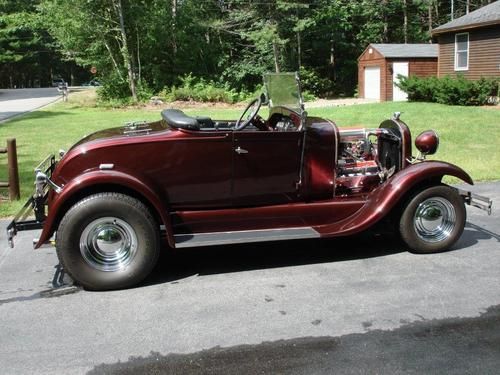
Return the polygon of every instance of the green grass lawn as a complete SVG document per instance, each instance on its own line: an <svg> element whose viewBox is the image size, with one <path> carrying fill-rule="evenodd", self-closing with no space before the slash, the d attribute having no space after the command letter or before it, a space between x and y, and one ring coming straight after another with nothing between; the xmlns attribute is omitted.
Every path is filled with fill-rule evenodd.
<svg viewBox="0 0 500 375"><path fill-rule="evenodd" d="M414 136L426 129L435 129L440 135L440 147L435 158L457 164L470 173L474 180L500 180L500 110L468 107L459 107L422 103L389 103L369 104L332 108L316 108L309 111L310 115L326 117L332 119L340 126L361 125L367 127L377 127L382 120L390 117L395 110L403 113L402 118L410 127ZM115 110L86 107L81 107L71 102L56 104L39 111L33 112L0 125L0 147L4 147L5 139L13 137L17 139L18 155L22 200L11 203L4 201L0 202L0 217L12 216L33 191L33 169L48 153L56 153L60 148L67 149L81 137L94 131L110 127L121 126L127 121L160 119L160 110L156 111L135 109ZM184 111L189 114L206 115L216 119L236 119L239 115L242 109L220 109L204 108L197 111L189 109ZM0 180L6 180L6 155L0 155ZM5 196L8 192L2 189L1 194Z"/></svg>

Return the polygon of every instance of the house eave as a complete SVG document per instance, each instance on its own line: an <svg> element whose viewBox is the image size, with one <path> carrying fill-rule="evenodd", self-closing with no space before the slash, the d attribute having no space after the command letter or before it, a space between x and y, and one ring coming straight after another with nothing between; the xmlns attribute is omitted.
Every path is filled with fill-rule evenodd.
<svg viewBox="0 0 500 375"><path fill-rule="evenodd" d="M438 52L435 53L437 54L429 54L413 55L409 54L409 55L404 54L398 55L388 55L381 52L378 48L374 46L374 43L370 43L358 57L357 59L358 63L368 50L369 48L373 48L375 51L381 55L383 59L387 60L394 59L437 59L438 57ZM409 46L413 45L410 42Z"/></svg>
<svg viewBox="0 0 500 375"><path fill-rule="evenodd" d="M431 34L433 37L439 35L447 33L457 32L464 31L468 31L474 29L486 27L496 25L500 25L500 19L498 20L497 20L485 22L473 24L454 27L440 29L438 28L431 31Z"/></svg>

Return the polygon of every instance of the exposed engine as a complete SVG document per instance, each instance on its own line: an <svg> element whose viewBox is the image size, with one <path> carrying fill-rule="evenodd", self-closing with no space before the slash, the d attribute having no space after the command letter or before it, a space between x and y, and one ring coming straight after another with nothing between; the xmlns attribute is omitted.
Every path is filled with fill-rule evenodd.
<svg viewBox="0 0 500 375"><path fill-rule="evenodd" d="M399 138L394 136L388 129L380 128L373 129L341 129L338 153L336 188L336 195L349 195L357 193L362 193L370 191L375 187L393 174L396 171L397 165L391 165L387 169L387 163L381 163L379 156L379 151L385 149L384 145L387 140L399 143Z"/></svg>

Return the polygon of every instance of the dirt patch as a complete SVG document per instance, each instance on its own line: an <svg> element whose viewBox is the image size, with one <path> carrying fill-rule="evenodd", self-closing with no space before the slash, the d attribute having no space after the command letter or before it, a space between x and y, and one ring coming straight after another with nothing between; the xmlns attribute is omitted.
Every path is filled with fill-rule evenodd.
<svg viewBox="0 0 500 375"><path fill-rule="evenodd" d="M156 104L149 103L139 107L148 110L157 110L160 108L195 109L205 108L214 109L243 109L247 103L243 102L233 104L225 103L211 103L191 101L176 101L172 102L168 102ZM304 103L306 108L311 108L334 107L352 105L372 103L376 103L376 100L355 98L344 98L340 99L318 99Z"/></svg>
<svg viewBox="0 0 500 375"><path fill-rule="evenodd" d="M377 103L378 101L373 99L351 98L342 98L340 99L319 99L309 102L305 103L306 108L315 108L332 107L347 106L360 104Z"/></svg>
<svg viewBox="0 0 500 375"><path fill-rule="evenodd" d="M245 102L232 104L220 102L208 102L186 101L175 101L171 102L158 102L157 104L149 103L139 106L139 108L147 110L170 109L170 108L181 109L240 109L244 108L247 104Z"/></svg>

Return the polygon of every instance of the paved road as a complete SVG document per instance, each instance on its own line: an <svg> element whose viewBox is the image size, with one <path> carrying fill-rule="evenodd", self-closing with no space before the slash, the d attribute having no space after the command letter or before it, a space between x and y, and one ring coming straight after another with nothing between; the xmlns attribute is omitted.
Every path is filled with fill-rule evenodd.
<svg viewBox="0 0 500 375"><path fill-rule="evenodd" d="M31 250L31 240L37 233L22 233L16 238L17 246L12 251L5 246L4 221L0 233L0 365L2 374L37 373L45 374L200 373L216 374L231 373L253 374L296 373L467 373L498 374L500 360L500 183L486 183L473 187L474 191L494 198L496 204L491 217L474 208L468 208L468 222L464 234L453 251L431 255L408 254L391 236L366 235L348 239L299 241L184 250L174 256L164 257L152 276L140 287L124 291L89 292L65 285L53 249Z"/></svg>
<svg viewBox="0 0 500 375"><path fill-rule="evenodd" d="M60 98L61 94L57 90L57 88L31 88L29 89L0 89L0 123L5 120L23 113L31 111L44 106Z"/></svg>

